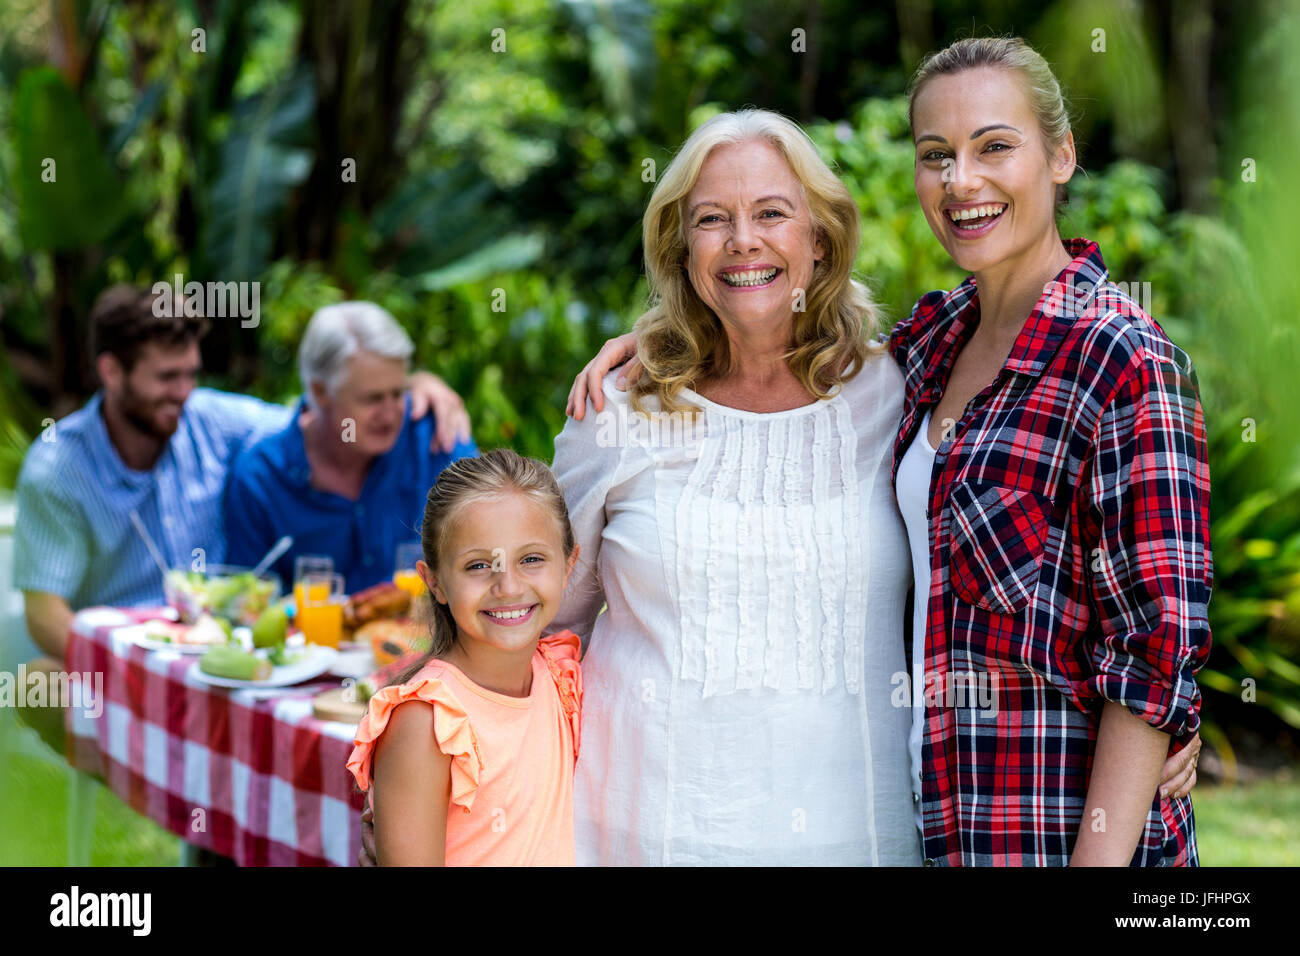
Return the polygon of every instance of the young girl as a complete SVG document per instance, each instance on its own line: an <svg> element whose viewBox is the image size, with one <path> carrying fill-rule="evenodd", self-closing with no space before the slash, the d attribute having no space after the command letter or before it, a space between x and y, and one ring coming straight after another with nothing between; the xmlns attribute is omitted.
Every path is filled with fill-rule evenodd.
<svg viewBox="0 0 1300 956"><path fill-rule="evenodd" d="M416 564L434 603L433 650L371 699L347 766L369 798L374 817L376 855L380 865L574 865L572 797L582 694L579 638L570 631L539 637L560 606L561 596L578 556L563 497L551 472L541 463L501 448L479 457L458 460L444 470L428 495L422 526L424 560Z"/></svg>

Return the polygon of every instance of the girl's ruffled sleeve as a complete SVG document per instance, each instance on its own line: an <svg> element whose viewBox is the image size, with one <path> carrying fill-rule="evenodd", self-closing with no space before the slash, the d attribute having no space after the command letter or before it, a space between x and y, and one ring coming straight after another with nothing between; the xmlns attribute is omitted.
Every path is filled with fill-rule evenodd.
<svg viewBox="0 0 1300 956"><path fill-rule="evenodd" d="M469 812L479 785L482 763L477 742L466 713L448 685L437 677L418 677L405 684L383 688L370 699L368 711L359 724L354 741L355 745L346 765L362 791L370 790L375 747L397 706L410 700L419 700L432 704L434 711L434 733L439 749L451 758L451 803L462 807Z"/></svg>
<svg viewBox="0 0 1300 956"><path fill-rule="evenodd" d="M582 693L581 656L581 644L579 636L571 631L563 631L541 638L538 644L538 651L542 654L559 693L562 708L572 727L575 761L579 753Z"/></svg>

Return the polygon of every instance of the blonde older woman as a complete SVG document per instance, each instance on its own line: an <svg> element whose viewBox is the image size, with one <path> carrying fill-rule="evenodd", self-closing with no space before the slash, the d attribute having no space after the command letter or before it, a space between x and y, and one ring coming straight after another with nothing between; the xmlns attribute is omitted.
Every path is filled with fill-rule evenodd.
<svg viewBox="0 0 1300 956"><path fill-rule="evenodd" d="M861 227L853 200L798 126L771 112L750 110L715 117L694 132L659 181L644 219L644 244L654 307L637 322L638 353L646 370L630 394L615 389L613 372L603 380L605 412L570 421L556 441L555 467L583 556L554 629L572 628L587 639L583 738L575 791L577 859L588 864L915 864L921 861L909 782L908 712L897 681L908 670L900 640L910 573L906 534L890 486L891 451L903 397L901 373L885 352L868 343L875 327L875 308L850 275Z"/></svg>

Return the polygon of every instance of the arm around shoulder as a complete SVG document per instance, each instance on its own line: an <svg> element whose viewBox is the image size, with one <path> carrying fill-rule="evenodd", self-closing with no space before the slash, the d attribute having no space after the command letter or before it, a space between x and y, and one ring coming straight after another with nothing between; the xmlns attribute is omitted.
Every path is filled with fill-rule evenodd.
<svg viewBox="0 0 1300 956"><path fill-rule="evenodd" d="M555 438L555 452L552 468L564 496L576 543L580 549L579 559L569 580L559 612L546 630L551 633L569 629L580 635L585 645L604 600L598 573L601 540L606 522L606 502L612 489L621 480L628 444L626 417L619 417L619 405L628 399L612 385L614 372L604 379L605 409L600 413L587 415L581 420L567 419L563 431Z"/></svg>

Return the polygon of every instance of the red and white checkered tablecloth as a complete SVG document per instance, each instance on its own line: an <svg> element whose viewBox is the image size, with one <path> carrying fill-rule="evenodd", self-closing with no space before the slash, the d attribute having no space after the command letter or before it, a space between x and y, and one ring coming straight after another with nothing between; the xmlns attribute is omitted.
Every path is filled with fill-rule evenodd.
<svg viewBox="0 0 1300 956"><path fill-rule="evenodd" d="M103 674L103 712L93 717L94 707L67 707L68 759L76 769L102 777L109 788L132 807L192 844L234 859L239 865L355 865L360 844L360 813L364 799L344 766L352 747L355 725L314 719L310 699L321 690L339 686L339 678L328 677L286 689L230 690L209 686L188 675L197 657L145 649L129 639L127 628L143 618L138 613L94 607L76 614L67 646L66 665L72 674Z"/></svg>

